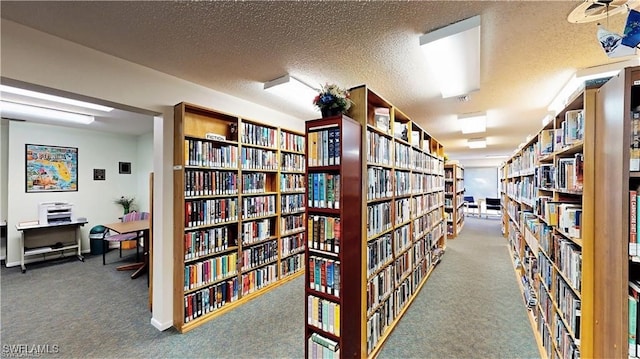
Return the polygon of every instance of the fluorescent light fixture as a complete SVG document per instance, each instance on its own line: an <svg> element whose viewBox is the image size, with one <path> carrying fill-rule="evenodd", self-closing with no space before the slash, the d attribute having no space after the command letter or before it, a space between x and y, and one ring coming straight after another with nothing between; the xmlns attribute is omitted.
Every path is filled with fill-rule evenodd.
<svg viewBox="0 0 640 359"><path fill-rule="evenodd" d="M485 148L486 148L486 138L475 138L471 139L468 139L467 142L468 147L472 149Z"/></svg>
<svg viewBox="0 0 640 359"><path fill-rule="evenodd" d="M86 102L53 95L51 95L34 91L18 88L5 85L0 85L0 92L9 93L54 102L76 106L100 111L109 112L113 110L114 108L93 103Z"/></svg>
<svg viewBox="0 0 640 359"><path fill-rule="evenodd" d="M486 155L485 157L488 159L500 159L507 158L510 156L506 155Z"/></svg>
<svg viewBox="0 0 640 359"><path fill-rule="evenodd" d="M313 100L319 91L294 77L287 74L287 75L281 77L264 83L264 90L268 91L272 93L287 99L295 103L305 105L304 107L312 109L317 112L318 111L313 104Z"/></svg>
<svg viewBox="0 0 640 359"><path fill-rule="evenodd" d="M425 34L420 37L420 43L428 65L435 76L443 98L465 95L480 88L480 34L481 17L478 15Z"/></svg>
<svg viewBox="0 0 640 359"><path fill-rule="evenodd" d="M472 114L467 114L458 116L458 123L463 134L477 133L481 133L486 132L486 113L474 113Z"/></svg>
<svg viewBox="0 0 640 359"><path fill-rule="evenodd" d="M548 110L555 116L556 115L565 108L569 101L577 92L581 90L585 82L591 80L616 76L623 68L637 66L640 64L640 59L635 58L630 60L578 70L567 82L548 106Z"/></svg>
<svg viewBox="0 0 640 359"><path fill-rule="evenodd" d="M17 103L4 101L0 101L0 116L9 118L16 117L20 119L24 119L23 116L27 116L33 118L56 121L63 121L82 124L91 124L95 119L93 116L69 112Z"/></svg>

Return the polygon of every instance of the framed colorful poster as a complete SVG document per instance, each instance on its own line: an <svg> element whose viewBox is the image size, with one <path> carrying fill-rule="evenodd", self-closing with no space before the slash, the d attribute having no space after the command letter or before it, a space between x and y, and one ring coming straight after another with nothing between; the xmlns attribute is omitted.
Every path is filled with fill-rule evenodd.
<svg viewBox="0 0 640 359"><path fill-rule="evenodd" d="M45 192L78 191L77 173L78 159L78 149L73 147L66 147L45 145L25 144L26 172L26 192Z"/></svg>

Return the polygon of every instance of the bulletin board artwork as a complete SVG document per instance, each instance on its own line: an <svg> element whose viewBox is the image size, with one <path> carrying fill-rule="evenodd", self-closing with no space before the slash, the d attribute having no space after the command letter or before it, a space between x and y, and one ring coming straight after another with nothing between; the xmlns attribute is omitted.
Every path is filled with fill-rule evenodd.
<svg viewBox="0 0 640 359"><path fill-rule="evenodd" d="M74 147L68 147L45 145L25 144L26 172L26 192L55 192L78 191L78 149Z"/></svg>

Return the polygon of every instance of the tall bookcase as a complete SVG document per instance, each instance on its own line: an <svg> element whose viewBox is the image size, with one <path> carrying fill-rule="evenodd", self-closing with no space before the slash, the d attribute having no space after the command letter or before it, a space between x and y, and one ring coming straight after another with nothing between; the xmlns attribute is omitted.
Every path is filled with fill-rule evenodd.
<svg viewBox="0 0 640 359"><path fill-rule="evenodd" d="M340 337L320 332L314 324L307 324L307 357L315 357L309 346L319 348L340 348L339 355L332 350L330 354L341 357L376 357L387 338L423 285L443 254L446 244L446 223L444 219L444 151L442 145L397 108L364 85L349 90L354 104L347 115L361 125L359 147L345 147L349 141L341 140L340 152L357 151L362 154L359 164L348 166L348 171L360 172L362 186L358 188L363 197L359 202L340 200L341 211L360 213L360 236L352 240L339 238L340 251L349 250L360 252L359 267L340 262L340 301L322 297L307 303L307 321L316 321L310 316L320 299L340 304ZM346 287L357 291L358 302L347 304L342 301ZM308 125L317 128L330 119L323 119ZM319 283L312 284L309 277L309 292L313 294ZM353 326L350 337L346 337L346 323ZM347 270L357 270L350 280L346 280ZM309 218L315 209L309 208ZM314 155L309 155L309 161L313 161Z"/></svg>
<svg viewBox="0 0 640 359"><path fill-rule="evenodd" d="M300 275L304 267L305 225L305 179L304 135L191 104L179 103L174 109L174 326L181 332L185 332L271 288L287 279Z"/></svg>
<svg viewBox="0 0 640 359"><path fill-rule="evenodd" d="M638 247L638 212L637 208L640 179L640 67L630 67L611 79L599 89L597 99L597 146L607 150L596 152L596 171L600 185L596 188L594 201L598 204L595 211L596 222L595 229L595 253L594 263L598 270L594 274L594 292L599 294L594 315L594 333L593 357L638 357L638 298L637 288L640 277L640 261ZM632 290L630 283L637 287Z"/></svg>
<svg viewBox="0 0 640 359"><path fill-rule="evenodd" d="M458 164L450 163L452 164L445 164L445 216L447 223L447 238L452 239L458 236L464 225L464 168Z"/></svg>
<svg viewBox="0 0 640 359"><path fill-rule="evenodd" d="M634 257L629 255L630 241L637 218L631 214L632 192L640 182L640 175L630 169L632 154L640 148L638 137L640 121L640 70L630 67L614 78L590 81L566 103L566 107L504 165L501 171L501 186L504 203L503 226L509 239L517 275L522 284L524 298L530 308L530 316L542 356L548 358L578 356L600 358L619 358L628 356L637 334L631 320L629 306L638 301L630 296L629 280L639 279Z"/></svg>
<svg viewBox="0 0 640 359"><path fill-rule="evenodd" d="M307 358L327 358L360 357L363 332L362 323L359 315L363 294L361 290L363 248L361 244L362 230L361 221L362 183L361 162L361 125L346 116L336 116L306 122L307 147L308 204L307 208L308 226L306 257L308 268L306 272L305 290L306 308L305 350Z"/></svg>

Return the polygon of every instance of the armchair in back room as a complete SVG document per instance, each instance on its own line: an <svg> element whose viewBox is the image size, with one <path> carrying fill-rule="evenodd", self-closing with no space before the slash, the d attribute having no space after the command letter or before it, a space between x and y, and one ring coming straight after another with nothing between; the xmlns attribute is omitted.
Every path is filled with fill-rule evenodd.
<svg viewBox="0 0 640 359"><path fill-rule="evenodd" d="M499 212L497 213L499 216L502 209L501 203L501 199L499 198L486 198L486 207L487 211L491 210Z"/></svg>
<svg viewBox="0 0 640 359"><path fill-rule="evenodd" d="M478 204L475 201L474 197L472 196L464 196L464 202L465 212L466 214L470 214L469 209L471 209L477 212L478 208Z"/></svg>

